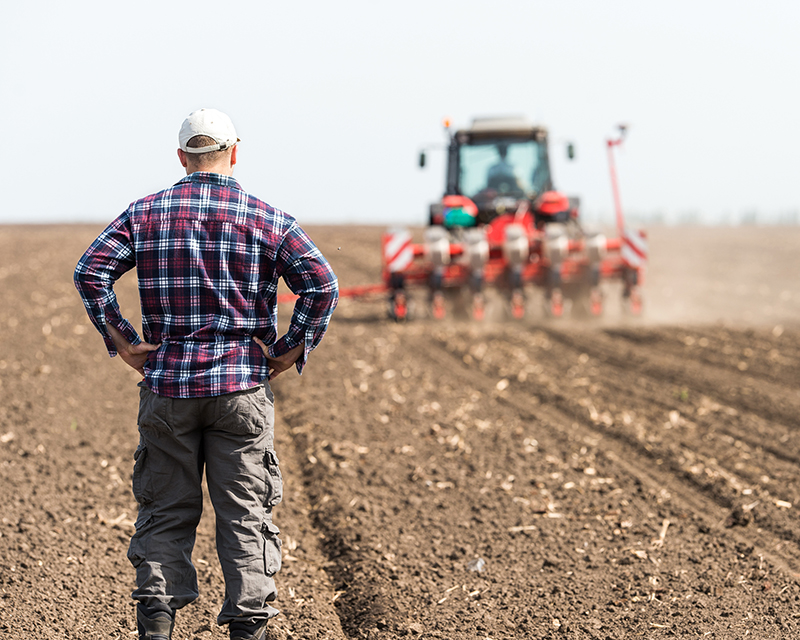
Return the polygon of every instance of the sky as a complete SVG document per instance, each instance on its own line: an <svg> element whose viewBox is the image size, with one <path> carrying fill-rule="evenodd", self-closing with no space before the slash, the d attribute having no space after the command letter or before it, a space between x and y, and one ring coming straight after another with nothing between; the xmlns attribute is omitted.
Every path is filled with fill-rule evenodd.
<svg viewBox="0 0 800 640"><path fill-rule="evenodd" d="M757 211L760 219L774 219L800 208L800 37L800 1L678 0L657 3L638 0L408 0L392 3L361 0L276 2L269 0L116 3L85 0L66 2L7 2L0 30L0 115L4 124L5 153L0 154L0 223L109 222L136 199L173 184L184 175L176 154L178 129L186 115L200 107L218 108L231 116L241 140L235 176L246 190L295 216L302 224L363 223L390 226L424 224L430 202L440 199L444 186L444 116L463 128L476 116L523 115L549 129L554 179L558 189L580 197L586 217L612 222L613 208L605 143L620 122L629 124L629 134L617 157L623 208L630 214L668 221L735 222ZM576 146L577 159L568 162L564 148L569 141ZM420 149L429 148L426 169L418 168Z"/></svg>

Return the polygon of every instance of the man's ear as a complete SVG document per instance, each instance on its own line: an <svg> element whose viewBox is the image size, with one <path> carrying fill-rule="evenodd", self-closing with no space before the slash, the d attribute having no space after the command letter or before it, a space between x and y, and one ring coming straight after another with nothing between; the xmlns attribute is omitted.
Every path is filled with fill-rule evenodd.
<svg viewBox="0 0 800 640"><path fill-rule="evenodd" d="M237 162L237 158L238 144L237 144L233 146L231 153L231 167L233 167Z"/></svg>
<svg viewBox="0 0 800 640"><path fill-rule="evenodd" d="M177 153L180 160L181 165L185 168L187 167L187 155L181 148L177 149Z"/></svg>

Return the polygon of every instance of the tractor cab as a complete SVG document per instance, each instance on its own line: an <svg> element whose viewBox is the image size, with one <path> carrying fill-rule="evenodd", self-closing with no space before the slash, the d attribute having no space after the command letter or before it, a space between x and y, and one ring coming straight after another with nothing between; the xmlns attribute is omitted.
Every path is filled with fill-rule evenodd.
<svg viewBox="0 0 800 640"><path fill-rule="evenodd" d="M480 118L474 120L470 128L459 130L450 135L445 197L442 202L431 206L430 221L432 225L451 226L446 216L450 210L447 204L448 197L459 196L472 202L476 211L473 224L487 224L499 215L518 212L521 207L530 211L537 197L553 189L548 154L546 128L533 125L521 118ZM464 226L464 218L454 217L459 226Z"/></svg>

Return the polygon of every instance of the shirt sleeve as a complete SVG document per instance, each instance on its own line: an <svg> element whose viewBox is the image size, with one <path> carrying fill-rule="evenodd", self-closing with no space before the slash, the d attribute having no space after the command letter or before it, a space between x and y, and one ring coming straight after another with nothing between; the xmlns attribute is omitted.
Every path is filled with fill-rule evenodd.
<svg viewBox="0 0 800 640"><path fill-rule="evenodd" d="M309 353L320 343L326 331L331 316L338 302L338 281L330 265L308 236L297 224L293 223L278 249L277 258L278 275L282 276L290 290L299 297L295 304L293 315L287 333L269 347L269 355L274 358L281 356L300 344L304 344L303 353L296 363L297 373L302 373Z"/></svg>
<svg viewBox="0 0 800 640"><path fill-rule="evenodd" d="M78 262L74 274L74 282L91 320L103 337L110 356L117 356L117 351L106 325L114 326L131 344L139 344L141 339L131 323L121 315L113 286L117 279L135 266L135 253L133 248L130 221L130 212L126 211L109 225L90 246Z"/></svg>

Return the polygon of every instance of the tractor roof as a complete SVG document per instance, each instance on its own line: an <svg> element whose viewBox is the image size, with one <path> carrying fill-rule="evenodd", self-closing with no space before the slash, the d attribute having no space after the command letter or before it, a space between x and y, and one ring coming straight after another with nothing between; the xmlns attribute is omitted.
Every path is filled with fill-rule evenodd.
<svg viewBox="0 0 800 640"><path fill-rule="evenodd" d="M477 138L512 137L529 137L534 136L538 138L546 136L547 132L544 127L532 124L527 118L520 116L512 116L510 117L489 117L475 118L469 128L460 130L457 134L462 134L472 139Z"/></svg>

